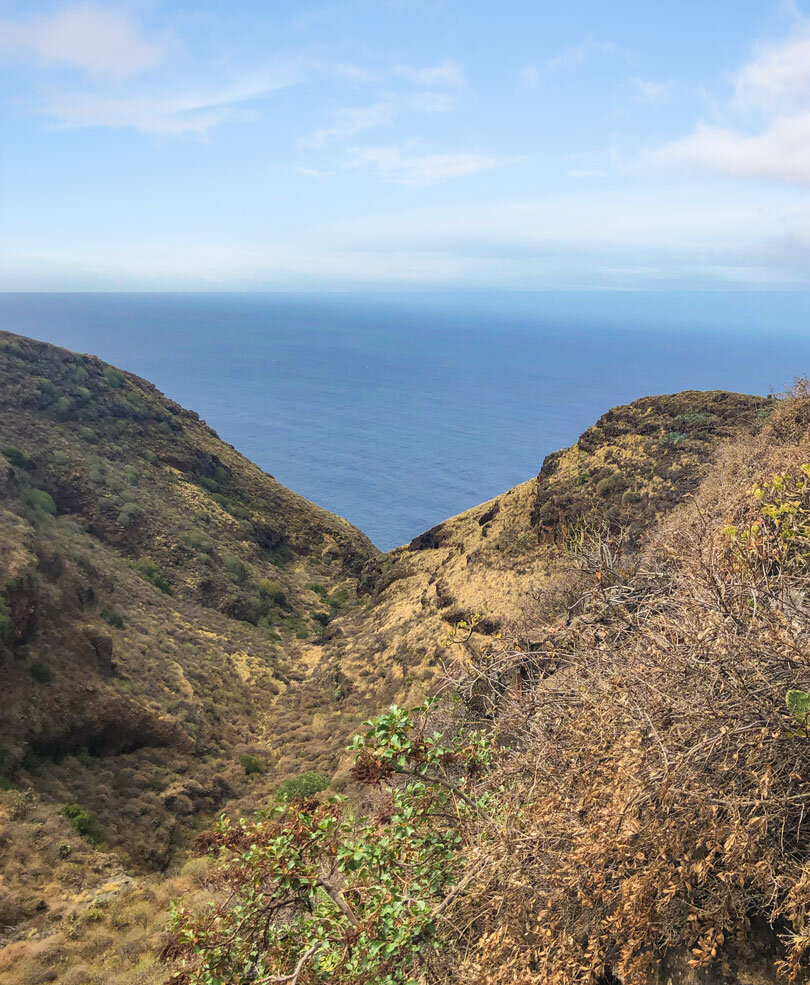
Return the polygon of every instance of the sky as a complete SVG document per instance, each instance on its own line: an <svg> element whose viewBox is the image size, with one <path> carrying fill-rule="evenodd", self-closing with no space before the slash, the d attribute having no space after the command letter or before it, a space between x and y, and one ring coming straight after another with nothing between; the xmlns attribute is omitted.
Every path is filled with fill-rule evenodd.
<svg viewBox="0 0 810 985"><path fill-rule="evenodd" d="M0 290L310 290L444 288L539 290L806 290L810 285L810 0L685 0L651 3L647 0L313 0L145 0L54 2L0 0Z"/></svg>

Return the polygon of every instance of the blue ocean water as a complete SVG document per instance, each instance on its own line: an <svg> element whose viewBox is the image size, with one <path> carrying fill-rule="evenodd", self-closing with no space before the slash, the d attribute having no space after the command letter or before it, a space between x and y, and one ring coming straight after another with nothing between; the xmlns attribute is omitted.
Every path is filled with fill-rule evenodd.
<svg viewBox="0 0 810 985"><path fill-rule="evenodd" d="M570 443L608 408L645 395L687 389L726 389L764 393L810 371L810 297L801 293L500 294L479 292L423 294L0 294L0 328L94 354L149 379L173 399L198 412L225 439L291 488L358 525L384 550L404 542L443 519L483 501L536 474L546 454Z"/></svg>

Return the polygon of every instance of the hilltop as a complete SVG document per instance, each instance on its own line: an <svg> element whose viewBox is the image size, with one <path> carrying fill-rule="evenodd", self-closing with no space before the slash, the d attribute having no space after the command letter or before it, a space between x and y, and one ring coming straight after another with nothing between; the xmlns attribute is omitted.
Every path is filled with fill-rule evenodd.
<svg viewBox="0 0 810 985"><path fill-rule="evenodd" d="M0 332L0 687L0 771L7 789L0 797L7 832L0 861L0 917L8 943L0 969L22 968L18 981L148 983L162 980L153 955L169 897L203 898L196 860L184 865L192 837L220 812L247 813L270 802L280 783L314 770L316 786L357 796L344 746L360 722L393 700L410 703L435 690L457 653L454 635L460 623L472 624L483 648L505 638L531 650L544 620L566 618L571 606L571 561L598 530L633 554L714 474L718 452L731 443L749 443L768 424L775 400L714 391L649 397L608 412L571 447L547 457L534 478L382 555L358 529L286 489L221 440L208 426L137 377L90 357Z"/></svg>

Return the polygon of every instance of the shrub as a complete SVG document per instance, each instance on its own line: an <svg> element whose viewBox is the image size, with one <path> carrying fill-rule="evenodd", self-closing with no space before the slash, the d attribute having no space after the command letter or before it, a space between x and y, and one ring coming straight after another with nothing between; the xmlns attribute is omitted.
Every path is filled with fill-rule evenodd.
<svg viewBox="0 0 810 985"><path fill-rule="evenodd" d="M9 446L3 450L4 457L14 466L21 469L28 469L30 465L29 460L21 450L14 446Z"/></svg>
<svg viewBox="0 0 810 985"><path fill-rule="evenodd" d="M105 607L101 609L100 616L111 627L120 629L124 627L124 621L121 615L114 610Z"/></svg>
<svg viewBox="0 0 810 985"><path fill-rule="evenodd" d="M243 562L233 555L226 557L224 564L226 570L237 584L243 584L247 579L247 569Z"/></svg>
<svg viewBox="0 0 810 985"><path fill-rule="evenodd" d="M306 799L328 788L329 784L328 778L319 772L309 771L284 781L279 787L277 793L280 799L292 801Z"/></svg>
<svg viewBox="0 0 810 985"><path fill-rule="evenodd" d="M31 676L37 683L46 685L52 683L54 675L52 669L46 664L39 662L34 662L29 668L29 672Z"/></svg>
<svg viewBox="0 0 810 985"><path fill-rule="evenodd" d="M183 542L188 546L207 554L211 552L213 548L212 540L206 535L199 531L193 531L183 536Z"/></svg>
<svg viewBox="0 0 810 985"><path fill-rule="evenodd" d="M0 594L0 642L4 641L11 631L13 625L10 611L7 600Z"/></svg>
<svg viewBox="0 0 810 985"><path fill-rule="evenodd" d="M143 515L143 510L135 504L130 503L123 506L118 515L118 523L126 527L134 525Z"/></svg>
<svg viewBox="0 0 810 985"><path fill-rule="evenodd" d="M256 583L261 597L267 599L277 606L286 606L287 602L285 593L279 584L267 578L262 578Z"/></svg>
<svg viewBox="0 0 810 985"><path fill-rule="evenodd" d="M687 440L687 436L685 433L677 431L670 431L665 434L660 436L658 440L659 445L663 447L676 447Z"/></svg>
<svg viewBox="0 0 810 985"><path fill-rule="evenodd" d="M52 497L47 491L39 489L30 489L28 496L28 501L35 509L50 515L55 515L57 511L55 503Z"/></svg>
<svg viewBox="0 0 810 985"><path fill-rule="evenodd" d="M61 812L68 820L78 833L89 840L94 844L99 844L102 840L103 836L95 821L86 809L75 803L64 804Z"/></svg>
<svg viewBox="0 0 810 985"><path fill-rule="evenodd" d="M171 584L168 578L162 574L156 562L149 558L140 558L134 565L134 569L142 578L150 583L165 595L172 595Z"/></svg>
<svg viewBox="0 0 810 985"><path fill-rule="evenodd" d="M260 760L251 755L244 755L240 757L240 762L247 776L258 774L264 772L264 767Z"/></svg>
<svg viewBox="0 0 810 985"><path fill-rule="evenodd" d="M246 520L250 518L250 512L244 505L218 493L213 493L210 498L232 516L237 519Z"/></svg>
<svg viewBox="0 0 810 985"><path fill-rule="evenodd" d="M60 419L67 419L72 415L74 408L74 402L68 397L63 395L57 399L54 408L57 415Z"/></svg>
<svg viewBox="0 0 810 985"><path fill-rule="evenodd" d="M602 498L607 498L624 490L627 484L621 472L614 472L600 480L596 485L596 494Z"/></svg>
<svg viewBox="0 0 810 985"><path fill-rule="evenodd" d="M710 416L707 412L693 409L675 416L675 422L682 426L689 428L700 428L710 420Z"/></svg>
<svg viewBox="0 0 810 985"><path fill-rule="evenodd" d="M79 437L88 442L93 444L98 441L98 437L92 429L86 426L80 426L78 430Z"/></svg>
<svg viewBox="0 0 810 985"><path fill-rule="evenodd" d="M103 371L103 378L110 387L117 389L123 387L125 379L123 373L119 370L111 366L106 366Z"/></svg>
<svg viewBox="0 0 810 985"><path fill-rule="evenodd" d="M303 789L299 798L288 797L253 821L243 819L236 825L223 816L215 831L200 839L212 856L216 884L225 890L203 915L176 904L172 908L172 937L164 951L166 958L179 960L186 985L242 980L245 967L259 981L351 982L366 985L413 985L420 980L445 981L432 964L440 947L439 917L465 888L458 878L465 860L466 826L487 817L486 811L444 775L444 763L454 762L456 772L489 765L485 747L473 734L461 733L446 746L437 732L429 738L413 713L393 706L386 715L367 723L368 732L355 738L354 779L374 785L386 784L385 808L374 818L350 816L341 797L322 804L307 798L315 790ZM391 778L404 773L413 780L404 787ZM298 783L311 776L326 782L320 774L303 774Z"/></svg>

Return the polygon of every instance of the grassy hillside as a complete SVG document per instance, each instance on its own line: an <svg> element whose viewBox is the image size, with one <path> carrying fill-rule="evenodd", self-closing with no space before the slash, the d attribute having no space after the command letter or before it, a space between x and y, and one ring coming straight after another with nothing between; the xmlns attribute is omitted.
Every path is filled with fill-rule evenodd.
<svg viewBox="0 0 810 985"><path fill-rule="evenodd" d="M220 440L196 416L166 399L150 384L98 360L3 333L0 337L0 574L0 769L8 784L34 790L52 804L77 803L91 815L102 841L140 867L162 867L198 812L206 815L245 791L259 797L290 773L309 765L327 768L343 740L335 702L309 697L303 714L295 691L309 672L302 655L306 644L319 636L336 608L355 604L356 576L376 550L352 525L291 493ZM334 736L322 735L325 720Z"/></svg>
<svg viewBox="0 0 810 985"><path fill-rule="evenodd" d="M410 544L382 556L354 527L290 492L219 439L210 428L141 379L91 358L0 332L0 738L0 945L0 975L19 985L55 980L68 985L150 985L165 976L156 959L169 899L180 894L193 906L204 902L207 861L188 857L189 842L217 813L248 813L271 802L281 781L316 769L333 791L347 789L359 803L344 744L359 722L391 701L413 702L436 688L457 656L458 622L474 622L476 655L508 638L519 651L532 650L549 619L570 619L579 566L596 531L637 552L667 515L716 473L716 454L731 441L747 448L779 402L727 393L688 393L646 399L608 413L572 447L547 458L538 477L415 538Z"/></svg>
<svg viewBox="0 0 810 985"><path fill-rule="evenodd" d="M378 716L356 746L354 778L370 789L366 816L318 799L304 800L239 829L220 828L201 848L219 853L208 883L216 909L180 912L166 950L183 985L223 982L244 966L262 981L338 982L367 985L664 985L776 985L810 981L810 847L806 831L810 784L810 594L810 398L804 383L788 399L770 402L757 427L728 434L696 486L644 533L598 513L547 549L548 578L536 593L531 640L512 633L458 632L447 679L450 701L410 713L398 708ZM301 878L301 897L272 907Z"/></svg>

